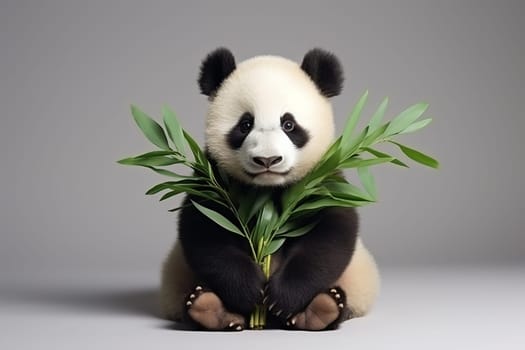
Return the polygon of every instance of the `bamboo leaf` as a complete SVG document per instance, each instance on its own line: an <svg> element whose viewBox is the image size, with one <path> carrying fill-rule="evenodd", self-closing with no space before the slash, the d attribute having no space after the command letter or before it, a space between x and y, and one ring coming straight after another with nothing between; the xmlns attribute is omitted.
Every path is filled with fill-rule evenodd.
<svg viewBox="0 0 525 350"><path fill-rule="evenodd" d="M191 202L190 204L181 205L181 206L173 208L168 210L168 212L175 212L177 211L185 208L191 206Z"/></svg>
<svg viewBox="0 0 525 350"><path fill-rule="evenodd" d="M173 190L164 194L159 200L159 201L163 201L174 196L179 194L185 191L182 189L178 189L180 190Z"/></svg>
<svg viewBox="0 0 525 350"><path fill-rule="evenodd" d="M265 247L263 251L263 257L266 256L271 255L278 251L281 247L283 244L285 240L284 238L279 238L274 240L267 245Z"/></svg>
<svg viewBox="0 0 525 350"><path fill-rule="evenodd" d="M146 193L148 195L156 194L157 193L164 189L171 189L175 190L175 189L187 187L191 189L192 188L199 188L206 187L206 185L204 185L192 179L182 179L184 180L176 181L169 181L161 183L158 184L150 188Z"/></svg>
<svg viewBox="0 0 525 350"><path fill-rule="evenodd" d="M369 128L368 125L360 134L357 138L348 144L342 150L342 157L344 158L348 158L355 154L359 149L362 145L368 132Z"/></svg>
<svg viewBox="0 0 525 350"><path fill-rule="evenodd" d="M178 182L172 181L168 182L166 182L155 185L146 191L146 195L152 195L160 192L164 190L171 189L169 188L173 185L177 185Z"/></svg>
<svg viewBox="0 0 525 350"><path fill-rule="evenodd" d="M418 119L425 112L429 105L425 103L421 103L410 106L406 109L397 116L391 121L389 126L385 133L388 135L394 135L399 133L404 130Z"/></svg>
<svg viewBox="0 0 525 350"><path fill-rule="evenodd" d="M152 156L148 157L137 158L137 157L123 159L117 162L126 165L149 166L164 166L182 163L183 161L175 158L164 156Z"/></svg>
<svg viewBox="0 0 525 350"><path fill-rule="evenodd" d="M352 200L365 201L371 202L375 199L367 193L356 186L346 182L333 182L331 183L326 183L324 186L330 193L331 198L336 198Z"/></svg>
<svg viewBox="0 0 525 350"><path fill-rule="evenodd" d="M366 147L381 141L386 137L386 131L388 128L391 122L387 122L387 123L379 127L374 131L370 133L362 143L362 147Z"/></svg>
<svg viewBox="0 0 525 350"><path fill-rule="evenodd" d="M270 192L265 191L263 192L258 192L257 194L251 203L250 208L249 206L250 209L247 214L245 222L247 222L251 220L257 212L259 212L268 201L271 201L271 196ZM248 202L244 205L248 206Z"/></svg>
<svg viewBox="0 0 525 350"><path fill-rule="evenodd" d="M260 233L264 236L262 237L267 237L271 232L275 224L279 218L278 214L272 200L267 200L262 208L259 212L258 220L256 224L260 230Z"/></svg>
<svg viewBox="0 0 525 350"><path fill-rule="evenodd" d="M133 157L125 158L126 159L144 159L157 157L162 156L178 156L180 155L176 152L169 150L160 150L158 151L153 151L144 153Z"/></svg>
<svg viewBox="0 0 525 350"><path fill-rule="evenodd" d="M408 126L407 128L400 132L399 133L399 134L403 134L410 133L417 131L423 128L429 124L432 120L431 118L427 118L429 119L425 119L418 121L417 121Z"/></svg>
<svg viewBox="0 0 525 350"><path fill-rule="evenodd" d="M221 214L211 209L205 207L199 204L192 200L191 202L197 210L214 222L218 225L231 232L235 233L244 237L245 236L239 228L229 220Z"/></svg>
<svg viewBox="0 0 525 350"><path fill-rule="evenodd" d="M343 130L341 144L345 149L345 145L350 141L353 131L359 120L363 108L366 103L368 96L368 91L365 92L358 101L349 117Z"/></svg>
<svg viewBox="0 0 525 350"><path fill-rule="evenodd" d="M152 166L145 166L148 168L161 175L175 178L182 179L186 179L191 177L180 175L171 171L164 169L156 168Z"/></svg>
<svg viewBox="0 0 525 350"><path fill-rule="evenodd" d="M375 183L375 179L370 171L369 167L361 167L357 169L358 175L362 184L365 189L370 195L375 202L377 199L377 192Z"/></svg>
<svg viewBox="0 0 525 350"><path fill-rule="evenodd" d="M186 131L183 131L183 134L186 141L191 150L194 157L195 161L201 164L207 163L206 157L198 144Z"/></svg>
<svg viewBox="0 0 525 350"><path fill-rule="evenodd" d="M364 150L370 153L379 158L386 158L390 157L394 159L391 162L391 163L404 167L408 168L409 166L403 162L396 158L391 156L391 155L381 152L372 148L366 147L365 146Z"/></svg>
<svg viewBox="0 0 525 350"><path fill-rule="evenodd" d="M134 119L139 128L140 128L148 140L157 146L162 149L169 150L170 148L162 127L146 114L137 107L133 105L131 107L131 111Z"/></svg>
<svg viewBox="0 0 525 350"><path fill-rule="evenodd" d="M367 159L355 158L351 158L348 160L342 163L339 168L342 169L354 168L365 167L380 164L391 162L396 158L390 157L379 157L377 158Z"/></svg>
<svg viewBox="0 0 525 350"><path fill-rule="evenodd" d="M398 146L405 155L411 159L421 164L434 168L438 168L439 166L439 162L433 158L421 152L406 146L394 141L389 141L392 143Z"/></svg>
<svg viewBox="0 0 525 350"><path fill-rule="evenodd" d="M182 154L186 154L185 149L185 139L184 135L183 130L174 112L166 106L162 110L164 124L167 131L169 137L172 141L178 151Z"/></svg>
<svg viewBox="0 0 525 350"><path fill-rule="evenodd" d="M294 210L294 215L301 212L306 211L312 211L317 210L328 207L358 207L363 206L370 203L369 201L345 200L341 199L329 198L323 198L318 200L313 201L303 204Z"/></svg>
<svg viewBox="0 0 525 350"><path fill-rule="evenodd" d="M292 238L299 237L311 231L318 223L318 220L314 222L289 231L279 234L277 235L280 237Z"/></svg>
<svg viewBox="0 0 525 350"><path fill-rule="evenodd" d="M369 132L372 132L376 130L380 125L386 110L388 103L388 97L386 97L379 106L378 108L371 118L369 124L368 123L369 128Z"/></svg>

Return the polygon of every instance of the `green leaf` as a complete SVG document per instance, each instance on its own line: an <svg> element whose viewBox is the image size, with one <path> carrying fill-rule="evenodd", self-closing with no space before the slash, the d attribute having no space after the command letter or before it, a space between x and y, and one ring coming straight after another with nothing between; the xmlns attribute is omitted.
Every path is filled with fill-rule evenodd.
<svg viewBox="0 0 525 350"><path fill-rule="evenodd" d="M391 162L396 158L390 157L379 157L377 158L367 159L355 158L351 158L348 160L342 163L339 168L342 169L365 167L380 164Z"/></svg>
<svg viewBox="0 0 525 350"><path fill-rule="evenodd" d="M146 191L146 195L152 195L160 192L164 190L170 189L172 185L177 185L178 182L172 181L168 182L166 182L155 185Z"/></svg>
<svg viewBox="0 0 525 350"><path fill-rule="evenodd" d="M181 154L185 155L185 140L183 130L174 112L165 106L162 111L164 124L167 131L168 135L174 144L176 148Z"/></svg>
<svg viewBox="0 0 525 350"><path fill-rule="evenodd" d="M371 118L369 124L368 123L369 128L369 132L372 132L376 130L380 125L386 110L388 103L388 97L386 97L379 106L378 108Z"/></svg>
<svg viewBox="0 0 525 350"><path fill-rule="evenodd" d="M419 130L423 128L429 124L432 120L431 118L427 118L429 119L425 119L418 121L415 122L410 125L405 129L398 134L404 134L414 132Z"/></svg>
<svg viewBox="0 0 525 350"><path fill-rule="evenodd" d="M393 158L393 161L392 159L391 163L404 167L408 168L409 166L403 162L396 158L391 156L391 155L381 152L372 148L366 147L365 146L364 150L370 153L379 158Z"/></svg>
<svg viewBox="0 0 525 350"><path fill-rule="evenodd" d="M328 207L358 207L366 205L370 203L369 201L357 201L329 198L323 198L318 200L313 201L303 204L294 210L293 216L304 211L310 211L317 210Z"/></svg>
<svg viewBox="0 0 525 350"><path fill-rule="evenodd" d="M173 208L168 210L168 212L174 212L190 206L191 206L191 202L190 204L183 205L178 207Z"/></svg>
<svg viewBox="0 0 525 350"><path fill-rule="evenodd" d="M389 126L385 133L388 135L394 135L399 133L404 130L418 119L425 112L429 105L425 103L421 103L410 106L406 109L397 116L391 121Z"/></svg>
<svg viewBox="0 0 525 350"><path fill-rule="evenodd" d="M149 157L145 157L139 158L135 157L131 158L126 158L118 161L118 163L126 165L150 166L164 166L182 163L183 161L175 158L164 156L151 156Z"/></svg>
<svg viewBox="0 0 525 350"><path fill-rule="evenodd" d="M245 236L239 228L229 220L221 214L211 209L205 207L199 204L194 201L191 201L194 206L197 210L220 226L229 231L235 233L244 237Z"/></svg>
<svg viewBox="0 0 525 350"><path fill-rule="evenodd" d="M171 150L158 150L160 151L155 151L147 152L133 157L125 158L128 159L140 159L157 157L162 156L180 156L178 153Z"/></svg>
<svg viewBox="0 0 525 350"><path fill-rule="evenodd" d="M177 174L171 171L164 169L156 168L152 166L145 166L148 168L161 175L175 178L182 179L195 178L193 177L185 176Z"/></svg>
<svg viewBox="0 0 525 350"><path fill-rule="evenodd" d="M286 232L277 235L280 237L284 237L291 238L299 237L311 231L318 223L318 220L314 222Z"/></svg>
<svg viewBox="0 0 525 350"><path fill-rule="evenodd" d="M270 193L266 191L262 192L257 192L257 194L248 206L248 203L243 203L243 205L249 208L250 208L245 218L245 222L247 222L251 220L254 216L257 213L263 208L268 201L271 201L271 193Z"/></svg>
<svg viewBox="0 0 525 350"><path fill-rule="evenodd" d="M278 214L272 200L267 200L262 208L262 210L258 211L259 215L256 223L257 229L260 234L259 238L263 238L268 236L273 230L275 225L279 218Z"/></svg>
<svg viewBox="0 0 525 350"><path fill-rule="evenodd" d="M360 134L357 138L344 146L342 150L342 157L344 158L348 158L354 155L359 149L364 141L369 129L368 125Z"/></svg>
<svg viewBox="0 0 525 350"><path fill-rule="evenodd" d="M438 168L439 166L439 162L435 159L421 152L401 144L394 141L389 141L392 143L398 146L405 155L411 159L421 164L434 168Z"/></svg>
<svg viewBox="0 0 525 350"><path fill-rule="evenodd" d="M161 149L170 150L170 148L162 127L146 114L137 107L133 105L131 107L131 111L134 119L139 128L140 128L148 140L150 141Z"/></svg>
<svg viewBox="0 0 525 350"><path fill-rule="evenodd" d="M266 256L271 255L278 251L281 247L283 244L285 240L284 238L279 238L274 240L267 245L265 247L263 251L263 257Z"/></svg>
<svg viewBox="0 0 525 350"><path fill-rule="evenodd" d="M358 101L349 117L343 130L341 145L346 149L345 145L350 141L353 131L359 120L363 108L366 103L368 96L368 91L365 92Z"/></svg>
<svg viewBox="0 0 525 350"><path fill-rule="evenodd" d="M183 190L172 190L172 191L165 193L159 200L159 201L163 201L174 196L179 194L185 191Z"/></svg>
<svg viewBox="0 0 525 350"><path fill-rule="evenodd" d="M386 136L386 131L388 128L390 124L390 122L387 123L379 127L374 131L369 134L362 143L362 147L366 147L376 143L379 142L383 141Z"/></svg>
<svg viewBox="0 0 525 350"><path fill-rule="evenodd" d="M331 183L327 183L323 186L330 192L330 196L341 199L350 200L366 201L371 202L375 199L358 187L347 182L333 182Z"/></svg>
<svg viewBox="0 0 525 350"><path fill-rule="evenodd" d="M201 164L206 164L207 162L206 158L203 152L197 142L185 131L183 131L183 134L186 141L191 150L194 157L195 161Z"/></svg>
<svg viewBox="0 0 525 350"><path fill-rule="evenodd" d="M357 169L358 175L362 184L365 189L376 202L377 199L377 192L374 178L371 172L370 171L369 167L361 167Z"/></svg>
<svg viewBox="0 0 525 350"><path fill-rule="evenodd" d="M340 156L335 154L333 156L327 159L317 167L312 172L306 179L304 186L304 188L311 188L319 183L325 175L332 173L337 169L340 162ZM301 193L302 189L300 187L297 192Z"/></svg>

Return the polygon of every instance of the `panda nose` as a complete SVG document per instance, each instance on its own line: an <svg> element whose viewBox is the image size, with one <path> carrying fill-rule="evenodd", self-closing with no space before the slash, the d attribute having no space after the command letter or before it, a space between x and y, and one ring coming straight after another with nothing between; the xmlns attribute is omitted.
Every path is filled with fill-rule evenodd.
<svg viewBox="0 0 525 350"><path fill-rule="evenodd" d="M282 156L274 156L270 157L253 157L253 162L257 164L266 168L270 168L270 167L279 163L283 160Z"/></svg>

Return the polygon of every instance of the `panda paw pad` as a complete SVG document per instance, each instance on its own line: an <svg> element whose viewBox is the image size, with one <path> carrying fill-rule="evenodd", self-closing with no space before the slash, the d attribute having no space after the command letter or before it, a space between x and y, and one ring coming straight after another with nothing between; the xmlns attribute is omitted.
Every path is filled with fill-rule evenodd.
<svg viewBox="0 0 525 350"><path fill-rule="evenodd" d="M205 329L214 330L240 331L244 329L245 321L244 317L238 314L232 313L226 310L220 298L213 292L201 286L197 286L187 297L185 302L187 313L191 319Z"/></svg>
<svg viewBox="0 0 525 350"><path fill-rule="evenodd" d="M311 331L336 328L339 323L343 320L348 312L346 305L346 296L342 288L334 287L315 296L307 307L301 312L291 317L287 318L286 326L293 329L308 330L313 330Z"/></svg>

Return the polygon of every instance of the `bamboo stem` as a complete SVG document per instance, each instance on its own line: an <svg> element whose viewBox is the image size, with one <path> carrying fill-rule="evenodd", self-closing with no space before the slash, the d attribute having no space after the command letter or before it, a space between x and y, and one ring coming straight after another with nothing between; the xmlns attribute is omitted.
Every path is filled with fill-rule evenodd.
<svg viewBox="0 0 525 350"><path fill-rule="evenodd" d="M256 305L254 312L250 316L250 329L256 329L260 330L265 328L266 324L267 309L265 305ZM270 273L271 259L271 255L267 255L269 256L264 257L260 265L267 280L269 279Z"/></svg>

